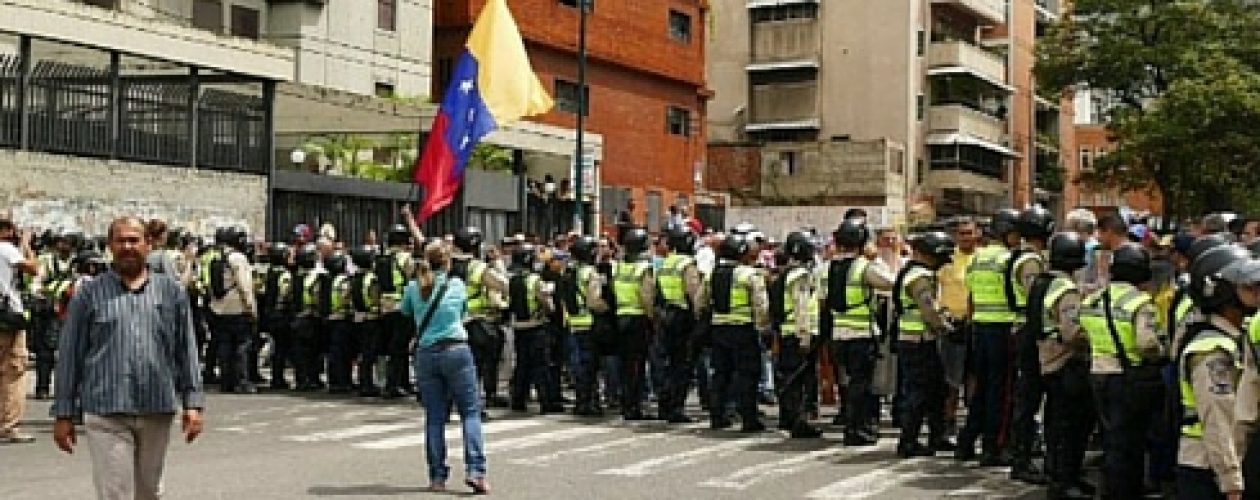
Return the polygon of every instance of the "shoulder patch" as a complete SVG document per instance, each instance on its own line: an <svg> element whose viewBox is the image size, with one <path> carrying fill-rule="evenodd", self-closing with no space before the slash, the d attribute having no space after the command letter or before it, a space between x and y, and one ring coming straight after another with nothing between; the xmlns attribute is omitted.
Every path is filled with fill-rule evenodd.
<svg viewBox="0 0 1260 500"><path fill-rule="evenodd" d="M1227 356L1219 355L1215 355L1206 360L1206 364L1212 385L1211 392L1220 395L1226 395L1234 393L1235 379L1236 368Z"/></svg>

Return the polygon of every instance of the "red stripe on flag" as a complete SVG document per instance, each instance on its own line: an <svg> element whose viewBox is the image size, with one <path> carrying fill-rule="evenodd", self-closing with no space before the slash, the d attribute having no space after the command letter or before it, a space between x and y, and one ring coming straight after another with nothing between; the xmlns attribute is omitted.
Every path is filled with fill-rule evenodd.
<svg viewBox="0 0 1260 500"><path fill-rule="evenodd" d="M443 110L436 116L423 154L415 175L415 182L424 187L424 200L419 208L417 218L422 221L451 203L459 187L459 181L454 174L456 159L454 155L454 147L445 141L450 119Z"/></svg>

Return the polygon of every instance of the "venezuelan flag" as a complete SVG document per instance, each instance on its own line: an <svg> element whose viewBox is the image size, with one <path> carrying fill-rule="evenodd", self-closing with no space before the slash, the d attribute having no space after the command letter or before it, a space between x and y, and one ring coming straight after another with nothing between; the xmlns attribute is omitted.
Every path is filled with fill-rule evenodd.
<svg viewBox="0 0 1260 500"><path fill-rule="evenodd" d="M433 125L416 173L415 181L425 188L425 198L419 210L418 219L423 220L450 204L462 183L465 165L473 149L483 137L498 128L516 121L523 117L545 113L552 108L553 102L532 69L518 28L505 0L489 0L479 15L458 61Z"/></svg>

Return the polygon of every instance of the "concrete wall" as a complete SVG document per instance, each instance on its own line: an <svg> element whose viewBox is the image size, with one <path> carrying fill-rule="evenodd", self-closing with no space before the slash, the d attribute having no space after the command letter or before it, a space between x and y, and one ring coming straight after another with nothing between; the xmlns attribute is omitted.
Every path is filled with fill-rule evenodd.
<svg viewBox="0 0 1260 500"><path fill-rule="evenodd" d="M754 224L759 230L768 236L782 240L789 232L807 227L812 227L827 236L841 223L844 212L850 208L862 208L867 211L869 224L875 228L886 227L902 223L904 217L901 212L896 212L886 206L780 206L748 207L732 206L726 208L726 224L732 227L737 224L747 222Z"/></svg>
<svg viewBox="0 0 1260 500"><path fill-rule="evenodd" d="M115 217L125 215L163 218L173 227L181 227L199 234L211 235L216 227L229 224L243 226L257 234L264 228L267 194L266 177L261 176L36 153L0 150L0 210L11 210L17 222L25 227L82 231L88 235L103 235L109 222Z"/></svg>
<svg viewBox="0 0 1260 500"><path fill-rule="evenodd" d="M749 12L743 2L715 2L709 13L709 52L706 66L708 83L714 94L708 105L709 141L716 143L741 141L744 137L742 127L748 122L750 110L749 102L750 92L746 66L750 61L751 36Z"/></svg>
<svg viewBox="0 0 1260 500"><path fill-rule="evenodd" d="M825 142L805 144L771 144L762 149L761 195L769 200L790 201L812 200L827 203L862 205L902 204L899 183L903 176L893 167L893 149L884 141L867 141L863 142ZM789 174L781 157L784 152L794 153L796 157L796 169Z"/></svg>

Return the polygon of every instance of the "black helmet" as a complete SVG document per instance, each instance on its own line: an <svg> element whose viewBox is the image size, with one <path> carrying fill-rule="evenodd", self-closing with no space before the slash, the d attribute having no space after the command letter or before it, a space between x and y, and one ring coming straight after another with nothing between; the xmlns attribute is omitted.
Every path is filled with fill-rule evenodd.
<svg viewBox="0 0 1260 500"><path fill-rule="evenodd" d="M315 268L318 261L318 253L314 244L307 244L299 248L295 256L295 262L300 268L309 270Z"/></svg>
<svg viewBox="0 0 1260 500"><path fill-rule="evenodd" d="M324 269L329 273L335 275L346 273L348 261L345 255L340 252L334 252L324 259Z"/></svg>
<svg viewBox="0 0 1260 500"><path fill-rule="evenodd" d="M1121 246L1113 252L1110 272L1112 280L1134 284L1144 283L1150 280L1152 275L1150 254L1144 248L1137 244L1129 243Z"/></svg>
<svg viewBox="0 0 1260 500"><path fill-rule="evenodd" d="M572 254L579 263L592 264L596 262L596 250L599 242L593 236L585 235L575 240L570 246L570 250Z"/></svg>
<svg viewBox="0 0 1260 500"><path fill-rule="evenodd" d="M1023 211L1020 215L1017 226L1022 237L1027 238L1047 238L1054 233L1055 225L1055 220L1053 214L1046 209L1040 206L1033 206Z"/></svg>
<svg viewBox="0 0 1260 500"><path fill-rule="evenodd" d="M528 272L533 270L537 257L537 251L533 244L525 243L518 246L512 255L512 266L516 269Z"/></svg>
<svg viewBox="0 0 1260 500"><path fill-rule="evenodd" d="M1230 265L1250 258L1249 253L1240 247L1229 245L1211 249L1199 256L1192 264L1190 270L1190 277L1189 294L1197 306L1206 313L1218 312L1222 308L1237 300L1235 286L1221 277L1221 271Z"/></svg>
<svg viewBox="0 0 1260 500"><path fill-rule="evenodd" d="M376 251L375 247L368 245L363 245L353 249L350 254L351 261L358 269L369 270L372 266L376 256Z"/></svg>
<svg viewBox="0 0 1260 500"><path fill-rule="evenodd" d="M244 252L250 246L247 231L241 227L234 227L229 229L228 240L225 244L235 250Z"/></svg>
<svg viewBox="0 0 1260 500"><path fill-rule="evenodd" d="M83 275L96 275L104 271L108 265L103 255L95 250L85 249L78 252L72 261L76 272Z"/></svg>
<svg viewBox="0 0 1260 500"><path fill-rule="evenodd" d="M1204 231L1209 234L1229 233L1231 224L1238 218L1237 214L1230 212L1218 212L1207 215L1203 221Z"/></svg>
<svg viewBox="0 0 1260 500"><path fill-rule="evenodd" d="M58 239L66 241L70 245L72 249L77 251L78 249L82 248L85 240L83 233L79 232L75 232L67 232L59 236Z"/></svg>
<svg viewBox="0 0 1260 500"><path fill-rule="evenodd" d="M694 253L697 240L697 234L689 228L674 229L669 233L668 240L668 244L671 250L681 254L690 255Z"/></svg>
<svg viewBox="0 0 1260 500"><path fill-rule="evenodd" d="M459 229L454 236L454 246L462 252L474 255L478 255L480 251L483 240L483 234L479 228L470 226Z"/></svg>
<svg viewBox="0 0 1260 500"><path fill-rule="evenodd" d="M232 235L233 229L230 227L218 227L214 233L214 243L217 245L229 245Z"/></svg>
<svg viewBox="0 0 1260 500"><path fill-rule="evenodd" d="M780 250L789 258L803 263L812 261L815 253L815 248L809 234L801 231L796 231L788 234Z"/></svg>
<svg viewBox="0 0 1260 500"><path fill-rule="evenodd" d="M1084 267L1087 261L1085 240L1076 232L1069 231L1055 234L1049 241L1050 264L1051 269L1066 272L1073 272Z"/></svg>
<svg viewBox="0 0 1260 500"><path fill-rule="evenodd" d="M990 234L995 238L1004 241L1007 235L1014 232L1018 232L1021 215L1019 211L1011 208L999 210L993 217L990 224Z"/></svg>
<svg viewBox="0 0 1260 500"><path fill-rule="evenodd" d="M719 248L718 256L722 259L737 261L741 260L751 249L751 243L746 235L738 234L730 234L723 239Z"/></svg>
<svg viewBox="0 0 1260 500"><path fill-rule="evenodd" d="M845 219L834 232L833 236L837 245L843 248L860 248L865 246L870 236L864 219L859 218Z"/></svg>
<svg viewBox="0 0 1260 500"><path fill-rule="evenodd" d="M402 246L407 244L411 238L410 233L406 227L401 224L394 224L388 231L386 235L386 242L388 246Z"/></svg>
<svg viewBox="0 0 1260 500"><path fill-rule="evenodd" d="M645 229L636 227L629 229L623 234L621 243L625 251L625 255L628 257L636 256L646 251L649 245L649 234Z"/></svg>
<svg viewBox="0 0 1260 500"><path fill-rule="evenodd" d="M270 245L268 249L268 253L267 257L270 264L280 266L287 265L289 256L290 248L288 244L282 242L278 242Z"/></svg>
<svg viewBox="0 0 1260 500"><path fill-rule="evenodd" d="M1186 257L1193 263L1200 256L1204 255L1206 252L1215 248L1229 244L1225 237L1219 234L1210 234L1197 238L1191 245Z"/></svg>
<svg viewBox="0 0 1260 500"><path fill-rule="evenodd" d="M937 266L941 266L952 261L952 258L955 251L955 243L949 235L941 231L931 231L920 235L912 240L911 245L917 251L927 255L931 255L936 261Z"/></svg>

